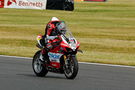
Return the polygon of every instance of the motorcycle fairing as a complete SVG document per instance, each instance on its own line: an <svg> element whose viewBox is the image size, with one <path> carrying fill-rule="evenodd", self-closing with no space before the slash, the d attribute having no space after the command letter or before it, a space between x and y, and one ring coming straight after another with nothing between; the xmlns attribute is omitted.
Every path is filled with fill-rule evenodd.
<svg viewBox="0 0 135 90"><path fill-rule="evenodd" d="M48 54L50 62L51 65L56 68L60 68L60 59L63 54L59 53L48 52Z"/></svg>
<svg viewBox="0 0 135 90"><path fill-rule="evenodd" d="M56 62L60 62L60 59L63 54L59 53L56 53L48 52L48 54L50 61Z"/></svg>

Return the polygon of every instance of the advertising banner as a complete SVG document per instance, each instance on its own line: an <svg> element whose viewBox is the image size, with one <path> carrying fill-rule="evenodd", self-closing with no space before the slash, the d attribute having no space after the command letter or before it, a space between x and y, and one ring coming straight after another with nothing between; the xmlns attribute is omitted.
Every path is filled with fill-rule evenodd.
<svg viewBox="0 0 135 90"><path fill-rule="evenodd" d="M74 9L74 0L47 0L47 5L46 9L60 10L64 10L73 11Z"/></svg>
<svg viewBox="0 0 135 90"><path fill-rule="evenodd" d="M0 8L4 8L4 0L0 0Z"/></svg>
<svg viewBox="0 0 135 90"><path fill-rule="evenodd" d="M46 9L46 6L47 0L5 0L4 4L4 8L15 8L28 9Z"/></svg>
<svg viewBox="0 0 135 90"><path fill-rule="evenodd" d="M74 0L77 1L85 1L83 0Z"/></svg>

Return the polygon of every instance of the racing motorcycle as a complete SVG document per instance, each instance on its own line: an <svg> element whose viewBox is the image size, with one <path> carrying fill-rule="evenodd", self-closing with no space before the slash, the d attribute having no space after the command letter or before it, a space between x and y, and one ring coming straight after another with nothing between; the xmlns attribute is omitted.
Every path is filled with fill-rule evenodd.
<svg viewBox="0 0 135 90"><path fill-rule="evenodd" d="M47 71L52 72L63 74L65 74L66 78L69 79L74 79L77 75L79 66L78 68L78 62L76 57L77 51L81 52L83 51L79 50L80 43L77 41L69 30L67 30L66 34L62 34L60 35L61 39L61 42L53 49L49 51L48 52L45 57L45 59L49 61L49 63L42 62L40 58L41 54L41 52L43 48L38 47L40 48L40 50L36 52L33 58L33 60L32 64L33 70L36 75L36 76L43 77L49 72Z"/></svg>

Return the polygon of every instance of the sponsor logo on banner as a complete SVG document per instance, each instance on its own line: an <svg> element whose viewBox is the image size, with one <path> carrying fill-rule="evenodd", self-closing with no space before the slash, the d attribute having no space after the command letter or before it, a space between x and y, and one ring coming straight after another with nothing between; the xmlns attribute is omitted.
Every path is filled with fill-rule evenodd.
<svg viewBox="0 0 135 90"><path fill-rule="evenodd" d="M4 6L4 0L0 0L0 8L3 8Z"/></svg>
<svg viewBox="0 0 135 90"><path fill-rule="evenodd" d="M16 0L8 0L7 5L8 6L12 5L12 3L15 3L16 5Z"/></svg>
<svg viewBox="0 0 135 90"><path fill-rule="evenodd" d="M3 7L8 8L18 8L31 9L46 9L46 4L47 0L5 0L5 6Z"/></svg>

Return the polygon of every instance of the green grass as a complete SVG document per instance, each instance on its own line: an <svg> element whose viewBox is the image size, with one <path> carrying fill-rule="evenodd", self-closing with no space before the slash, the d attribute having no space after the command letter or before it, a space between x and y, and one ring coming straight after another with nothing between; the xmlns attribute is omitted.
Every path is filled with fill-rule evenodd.
<svg viewBox="0 0 135 90"><path fill-rule="evenodd" d="M39 49L35 47L36 41L36 36L39 34L44 34L45 25L47 24L51 17L55 16L67 22L68 26L71 30L76 38L80 41L81 45L80 49L84 50L84 54L78 53L78 60L81 61L104 63L116 64L129 65L135 65L135 2L134 0L128 1L130 0L108 0L108 2L76 2L75 5L75 10L72 12L68 11L50 10L35 10L13 9L0 9L0 54L3 55L10 55L19 56L32 57L37 50Z"/></svg>

